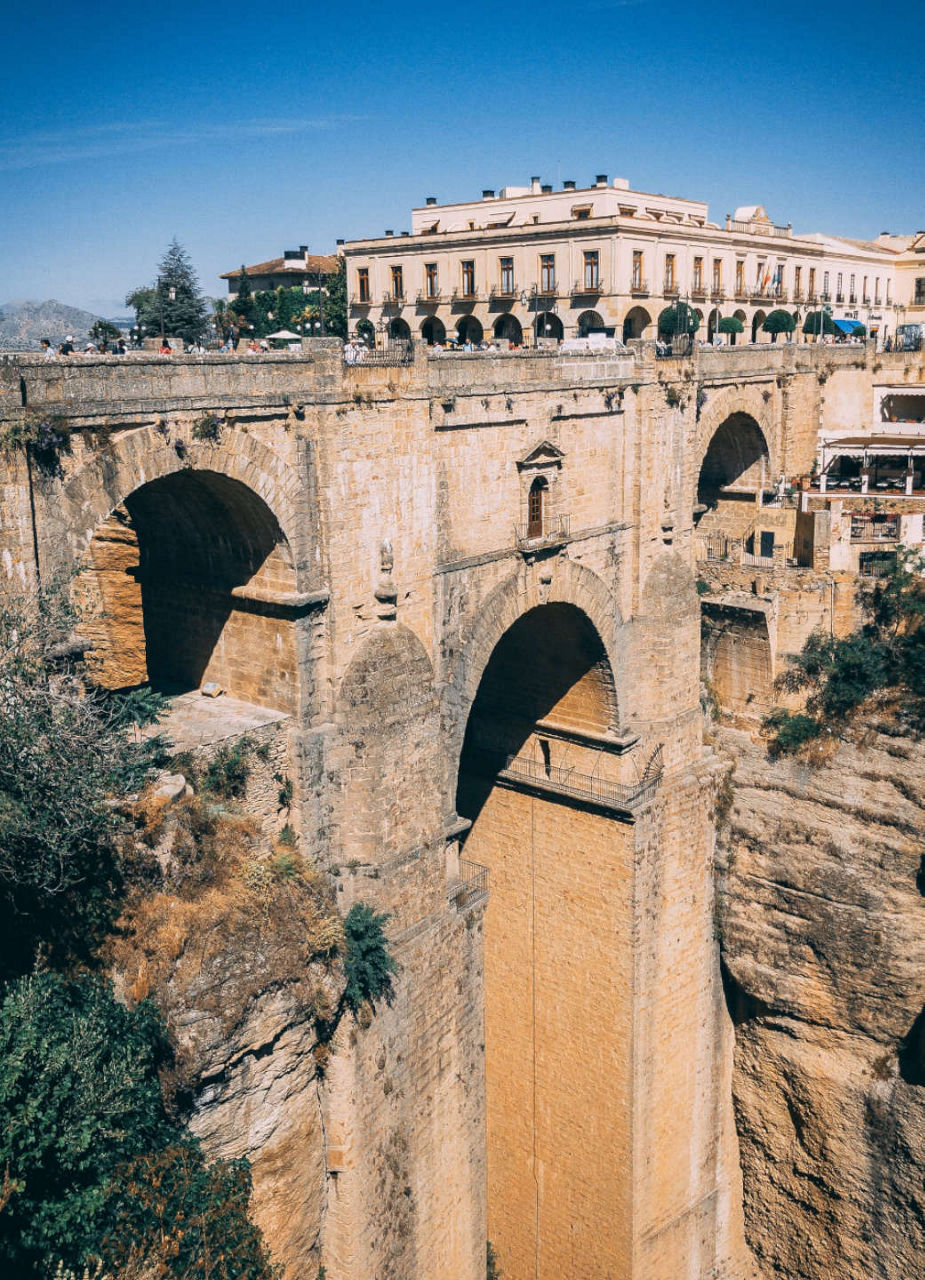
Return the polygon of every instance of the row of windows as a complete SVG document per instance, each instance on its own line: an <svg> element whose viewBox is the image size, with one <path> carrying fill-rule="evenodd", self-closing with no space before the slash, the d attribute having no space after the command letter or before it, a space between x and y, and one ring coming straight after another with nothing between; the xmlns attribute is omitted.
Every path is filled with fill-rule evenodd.
<svg viewBox="0 0 925 1280"><path fill-rule="evenodd" d="M768 296L781 296L784 291L784 265L769 267L766 260L758 260L754 282L746 282L746 262L740 258L735 264L734 295L741 296L757 293ZM857 294L855 274L850 274L847 300L843 289L844 275L838 272L835 301L840 302L881 304L881 277L875 277L873 295L869 288L870 277L863 275L861 295ZM582 277L575 286L594 292L602 289L599 250L590 250L583 253ZM539 255L539 293L555 293L558 288L555 253ZM501 257L498 261L499 270L497 295L513 297L517 291L513 257ZM475 298L477 294L475 260L465 260L460 263L459 294L465 298ZM679 293L677 254L667 253L664 262L663 294ZM645 274L645 256L643 250L633 250L631 291L649 291ZM437 263L426 263L424 267L424 298L439 299L441 295ZM404 271L403 265L395 264L390 267L390 296L395 299L405 298ZM693 258L691 293L706 292L703 256ZM368 267L357 269L357 297L360 302L372 302ZM710 291L717 296L724 291L723 259L713 258ZM793 294L796 301L803 299L804 278L802 265L793 267ZM806 297L813 300L817 295L817 269L811 266L807 270ZM822 300L830 300L830 272L823 271ZM891 284L886 281L886 305L891 303Z"/></svg>

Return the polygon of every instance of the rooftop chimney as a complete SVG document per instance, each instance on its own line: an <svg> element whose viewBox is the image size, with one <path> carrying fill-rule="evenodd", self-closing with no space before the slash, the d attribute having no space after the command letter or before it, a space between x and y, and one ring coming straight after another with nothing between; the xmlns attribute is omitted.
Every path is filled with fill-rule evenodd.
<svg viewBox="0 0 925 1280"><path fill-rule="evenodd" d="M551 183L542 185L541 192L544 194L548 194L552 193L553 188Z"/></svg>
<svg viewBox="0 0 925 1280"><path fill-rule="evenodd" d="M402 237L406 237L410 235L410 233L408 230L404 230L400 233Z"/></svg>
<svg viewBox="0 0 925 1280"><path fill-rule="evenodd" d="M385 234L386 237L389 237L394 236L394 230L392 229L386 229Z"/></svg>
<svg viewBox="0 0 925 1280"><path fill-rule="evenodd" d="M541 181L540 176L531 176L530 185L531 193L539 193L541 189Z"/></svg>
<svg viewBox="0 0 925 1280"><path fill-rule="evenodd" d="M427 196L426 199L426 205L431 206L436 205L438 199L434 196Z"/></svg>
<svg viewBox="0 0 925 1280"><path fill-rule="evenodd" d="M335 241L337 246L341 246L345 244L345 239L341 238L339 238Z"/></svg>
<svg viewBox="0 0 925 1280"><path fill-rule="evenodd" d="M482 199L493 199L495 196L495 191L492 189L482 189Z"/></svg>
<svg viewBox="0 0 925 1280"><path fill-rule="evenodd" d="M301 255L307 255L308 251L308 245L299 245L299 251Z"/></svg>
<svg viewBox="0 0 925 1280"><path fill-rule="evenodd" d="M595 185L598 186L608 186L608 174L596 174Z"/></svg>
<svg viewBox="0 0 925 1280"><path fill-rule="evenodd" d="M574 180L565 180L563 183L563 190L576 190L576 184Z"/></svg>

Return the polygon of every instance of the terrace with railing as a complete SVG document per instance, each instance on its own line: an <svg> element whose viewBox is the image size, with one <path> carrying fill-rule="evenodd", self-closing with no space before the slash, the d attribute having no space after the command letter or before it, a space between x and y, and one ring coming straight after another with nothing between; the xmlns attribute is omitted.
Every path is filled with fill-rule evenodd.
<svg viewBox="0 0 925 1280"><path fill-rule="evenodd" d="M544 791L594 804L601 807L622 812L630 812L653 798L662 778L663 768L661 747L657 747L653 753L642 775L633 783L622 783L565 765L555 765L546 760L529 758L519 755L508 755L498 776L509 781L524 782ZM598 761L604 758L605 753L600 752Z"/></svg>
<svg viewBox="0 0 925 1280"><path fill-rule="evenodd" d="M447 895L459 911L466 911L488 900L490 889L490 869L469 859L459 858L459 878L451 882Z"/></svg>

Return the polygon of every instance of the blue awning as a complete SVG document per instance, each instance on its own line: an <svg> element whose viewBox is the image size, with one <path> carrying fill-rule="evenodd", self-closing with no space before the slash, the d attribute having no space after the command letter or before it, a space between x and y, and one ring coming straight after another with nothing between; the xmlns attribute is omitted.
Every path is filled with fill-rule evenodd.
<svg viewBox="0 0 925 1280"><path fill-rule="evenodd" d="M865 327L859 321L833 318L832 323L842 332L847 335L852 334L856 329Z"/></svg>

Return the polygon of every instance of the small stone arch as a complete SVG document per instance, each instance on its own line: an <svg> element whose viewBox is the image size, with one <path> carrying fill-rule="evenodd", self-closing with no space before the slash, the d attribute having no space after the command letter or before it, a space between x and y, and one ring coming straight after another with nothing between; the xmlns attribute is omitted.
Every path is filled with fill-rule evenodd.
<svg viewBox="0 0 925 1280"><path fill-rule="evenodd" d="M766 318L766 312L760 309L754 313L751 323L751 342L754 344L761 341L761 328Z"/></svg>
<svg viewBox="0 0 925 1280"><path fill-rule="evenodd" d="M722 317L720 308L716 307L711 310L708 317L707 334L707 340L712 344L714 337L719 331L718 327Z"/></svg>
<svg viewBox="0 0 925 1280"><path fill-rule="evenodd" d="M751 418L763 438L768 460L768 475L777 477L779 465L778 432L770 407L772 401L767 389L756 386L736 387L728 386L720 389L706 388L706 402L701 412L696 449L695 489L710 443L723 423L736 416Z"/></svg>
<svg viewBox="0 0 925 1280"><path fill-rule="evenodd" d="M375 348L375 328L373 324L370 320L363 318L358 321L355 327L355 332L356 336L365 342L371 348Z"/></svg>
<svg viewBox="0 0 925 1280"><path fill-rule="evenodd" d="M496 340L508 342L513 345L518 346L522 345L523 339L523 331L519 320L514 315L506 314L501 316L494 322L493 333Z"/></svg>
<svg viewBox="0 0 925 1280"><path fill-rule="evenodd" d="M623 322L623 339L624 343L630 340L644 338L652 325L652 318L647 309L641 306L635 306L628 311Z"/></svg>
<svg viewBox="0 0 925 1280"><path fill-rule="evenodd" d="M460 318L456 327L457 340L461 343L467 342L480 343L484 333L482 323L474 315L465 315Z"/></svg>
<svg viewBox="0 0 925 1280"><path fill-rule="evenodd" d="M593 310L586 310L579 315L577 321L578 337L586 337L590 331L602 331L605 327L604 320L598 312Z"/></svg>
<svg viewBox="0 0 925 1280"><path fill-rule="evenodd" d="M388 331L388 336L391 341L411 342L411 330L408 322L401 317L395 317L389 322Z"/></svg>
<svg viewBox="0 0 925 1280"><path fill-rule="evenodd" d="M445 326L439 318L434 316L429 316L421 323L421 336L423 341L428 345L433 345L436 343L444 344L446 340L446 331Z"/></svg>
<svg viewBox="0 0 925 1280"><path fill-rule="evenodd" d="M340 815L344 861L377 864L433 841L441 814L439 799L440 759L438 705L431 659L419 637L403 624L381 624L359 644L351 659L337 692L335 717L344 737Z"/></svg>
<svg viewBox="0 0 925 1280"><path fill-rule="evenodd" d="M564 335L562 320L552 312L544 311L537 315L534 325L535 336L537 340L543 339L561 341Z"/></svg>

